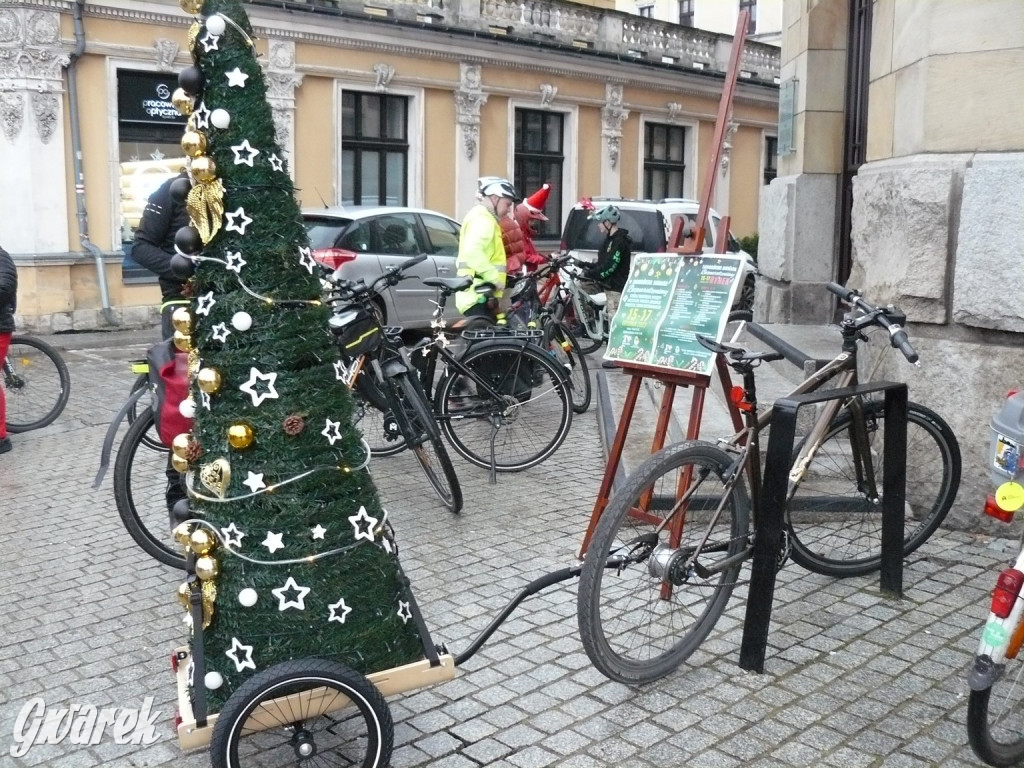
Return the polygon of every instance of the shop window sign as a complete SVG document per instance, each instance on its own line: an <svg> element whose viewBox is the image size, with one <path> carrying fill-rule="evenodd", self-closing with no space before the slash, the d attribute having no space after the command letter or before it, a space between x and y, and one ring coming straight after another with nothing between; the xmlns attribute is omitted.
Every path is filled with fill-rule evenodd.
<svg viewBox="0 0 1024 768"><path fill-rule="evenodd" d="M172 104L171 97L177 86L176 75L164 73L123 72L118 73L118 105L119 121L123 123L141 123L183 126L187 120Z"/></svg>

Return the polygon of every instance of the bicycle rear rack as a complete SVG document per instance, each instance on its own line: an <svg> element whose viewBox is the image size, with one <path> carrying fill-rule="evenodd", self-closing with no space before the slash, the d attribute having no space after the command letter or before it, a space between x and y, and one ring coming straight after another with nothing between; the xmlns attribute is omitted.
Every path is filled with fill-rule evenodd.
<svg viewBox="0 0 1024 768"><path fill-rule="evenodd" d="M461 336L468 340L479 340L497 338L507 338L540 339L543 335L542 329L527 329L500 327L501 326L482 329L472 329L462 331Z"/></svg>

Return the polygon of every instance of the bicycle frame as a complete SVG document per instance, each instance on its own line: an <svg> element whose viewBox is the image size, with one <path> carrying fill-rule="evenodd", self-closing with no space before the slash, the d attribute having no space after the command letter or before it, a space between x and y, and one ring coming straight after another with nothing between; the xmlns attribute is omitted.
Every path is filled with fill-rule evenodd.
<svg viewBox="0 0 1024 768"><path fill-rule="evenodd" d="M771 424L772 410L757 414L755 365L748 365L742 370L744 399L736 405L744 415L744 427L733 435L719 440L719 445L737 456L724 482L725 492L700 540L693 549L685 565L692 568L703 578L722 572L750 557L753 550L752 543L735 555L719 562L709 568L697 563L697 555L703 552L727 500L741 473L745 473L750 487L751 525L755 531L759 517L763 478L760 458L760 452L760 432ZM814 459L830 426L843 407L851 410L851 441L858 486L868 498L878 498L879 493L869 462L870 446L863 416L863 405L859 396L843 400L830 400L823 404L793 463L789 476L786 503L790 502ZM837 388L857 385L857 342L861 328L852 326L843 329L843 350L831 361L808 377L789 393L790 397L815 391L833 380ZM680 478L677 494L680 500L658 526L657 533L670 523L669 547L677 547L681 538L684 517L674 513L689 501L697 486L691 487L692 478L685 476Z"/></svg>

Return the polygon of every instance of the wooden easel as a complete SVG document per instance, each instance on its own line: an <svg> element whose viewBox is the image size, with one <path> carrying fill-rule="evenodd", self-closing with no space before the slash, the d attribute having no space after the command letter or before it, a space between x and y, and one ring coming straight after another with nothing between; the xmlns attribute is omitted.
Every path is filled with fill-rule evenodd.
<svg viewBox="0 0 1024 768"><path fill-rule="evenodd" d="M579 553L580 559L585 555L598 521L608 502L643 378L651 378L661 382L664 389L651 449L653 453L663 448L677 386L693 388L686 438L691 441L699 436L706 390L710 384L711 376L683 371L661 369L633 363L624 363L620 366L631 378L600 488ZM682 243L682 221L676 221L669 242L668 251L684 255L701 254L709 209L720 162L746 34L749 11L740 12L717 117L709 165L706 170L697 216L692 233ZM731 400L731 379L727 365L716 356L716 367L733 423L738 432L743 426L741 417ZM730 218L726 215L720 222L716 240L716 253L725 253ZM678 544L680 531L670 531L670 541L673 546ZM645 514L638 510L634 513L641 518Z"/></svg>

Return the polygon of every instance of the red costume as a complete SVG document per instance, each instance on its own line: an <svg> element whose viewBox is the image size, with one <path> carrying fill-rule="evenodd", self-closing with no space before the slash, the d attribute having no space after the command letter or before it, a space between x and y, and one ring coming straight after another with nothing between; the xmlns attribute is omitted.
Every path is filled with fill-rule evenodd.
<svg viewBox="0 0 1024 768"><path fill-rule="evenodd" d="M543 214L542 210L547 201L550 191L550 184L544 184L539 190L516 206L514 213L515 220L507 219L502 222L503 240L505 245L507 261L507 273L510 277L519 273L525 266L526 272L531 272L541 264L546 263L546 258L537 251L533 243L532 220L547 221L547 217Z"/></svg>

